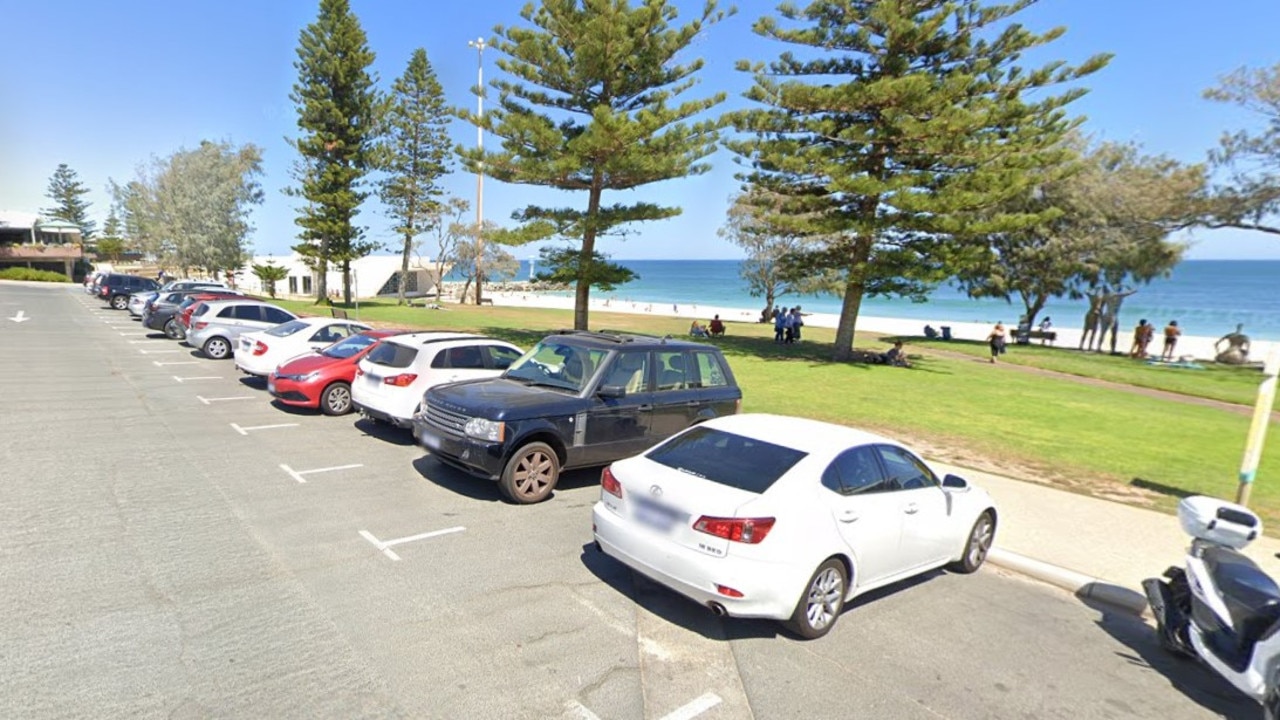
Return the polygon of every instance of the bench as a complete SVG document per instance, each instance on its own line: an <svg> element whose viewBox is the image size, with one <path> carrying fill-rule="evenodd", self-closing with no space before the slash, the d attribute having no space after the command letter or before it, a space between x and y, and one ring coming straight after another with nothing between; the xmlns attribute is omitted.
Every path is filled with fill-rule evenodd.
<svg viewBox="0 0 1280 720"><path fill-rule="evenodd" d="M1034 339L1039 339L1051 343L1056 342L1057 332L1052 330L1044 331L1035 329L1015 332L1015 339L1020 344L1027 344Z"/></svg>
<svg viewBox="0 0 1280 720"><path fill-rule="evenodd" d="M482 297L479 302L479 304L484 305L493 305L493 301L492 298L488 298Z"/></svg>

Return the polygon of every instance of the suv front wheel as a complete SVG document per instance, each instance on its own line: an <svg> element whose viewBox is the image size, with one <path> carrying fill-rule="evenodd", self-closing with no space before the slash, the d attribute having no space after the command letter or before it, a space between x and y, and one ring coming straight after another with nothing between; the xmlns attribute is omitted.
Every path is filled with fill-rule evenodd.
<svg viewBox="0 0 1280 720"><path fill-rule="evenodd" d="M557 482L560 468L558 458L554 449L542 442L534 442L523 446L509 459L499 480L500 489L509 500L521 504L531 504L543 501L549 497Z"/></svg>
<svg viewBox="0 0 1280 720"><path fill-rule="evenodd" d="M110 304L113 309L119 310L123 310L127 309L129 301L129 297L125 295L116 295L112 297Z"/></svg>

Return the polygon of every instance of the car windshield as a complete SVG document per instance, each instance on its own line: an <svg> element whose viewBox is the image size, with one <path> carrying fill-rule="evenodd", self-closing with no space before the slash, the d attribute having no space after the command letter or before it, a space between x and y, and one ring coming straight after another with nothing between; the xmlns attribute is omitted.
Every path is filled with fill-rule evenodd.
<svg viewBox="0 0 1280 720"><path fill-rule="evenodd" d="M327 357L338 359L350 358L369 346L378 341L378 339L369 335L359 334L344 339L324 349L321 354Z"/></svg>
<svg viewBox="0 0 1280 720"><path fill-rule="evenodd" d="M311 326L307 323L300 320L294 320L279 325L266 330L266 334L277 337L285 337L296 333Z"/></svg>
<svg viewBox="0 0 1280 720"><path fill-rule="evenodd" d="M608 354L604 351L561 342L558 338L541 341L513 363L502 377L516 380L566 389L578 393L582 391Z"/></svg>
<svg viewBox="0 0 1280 720"><path fill-rule="evenodd" d="M646 456L650 460L702 479L754 493L763 493L807 454L795 449L698 425L650 451Z"/></svg>

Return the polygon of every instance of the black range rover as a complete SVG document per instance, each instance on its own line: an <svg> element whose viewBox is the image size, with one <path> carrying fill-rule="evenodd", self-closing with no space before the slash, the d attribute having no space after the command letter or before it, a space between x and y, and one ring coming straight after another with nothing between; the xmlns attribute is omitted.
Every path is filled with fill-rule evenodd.
<svg viewBox="0 0 1280 720"><path fill-rule="evenodd" d="M603 465L641 452L689 426L713 417L737 413L742 394L722 353L715 346L669 338L589 332L566 331L545 338L514 363L499 377L433 387L425 393L421 412L414 416L414 435L440 461L485 478L497 480L504 495L516 503L534 503L546 499L554 489L561 470Z"/></svg>

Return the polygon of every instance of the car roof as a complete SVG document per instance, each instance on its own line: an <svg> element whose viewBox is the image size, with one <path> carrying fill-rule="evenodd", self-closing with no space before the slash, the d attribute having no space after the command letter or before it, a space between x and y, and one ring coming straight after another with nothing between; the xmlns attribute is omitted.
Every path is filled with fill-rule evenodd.
<svg viewBox="0 0 1280 720"><path fill-rule="evenodd" d="M898 441L870 432L850 427L807 418L763 413L741 413L719 417L704 423L705 426L803 451L810 454L829 454L834 450L859 445L878 443L901 445Z"/></svg>
<svg viewBox="0 0 1280 720"><path fill-rule="evenodd" d="M504 341L490 337L466 333L452 332L413 332L390 336L385 340L408 346L417 346L457 340L472 340L496 342L506 344L511 344Z"/></svg>
<svg viewBox="0 0 1280 720"><path fill-rule="evenodd" d="M560 341L608 350L625 350L630 346L638 346L649 349L655 346L674 347L682 349L688 348L709 349L720 352L715 346L691 341L671 336L654 336L623 332L562 330L545 338L544 341Z"/></svg>
<svg viewBox="0 0 1280 720"><path fill-rule="evenodd" d="M231 305L244 304L268 304L261 301L243 297L238 297L227 300L206 300L202 302L210 307L211 310L220 308Z"/></svg>

